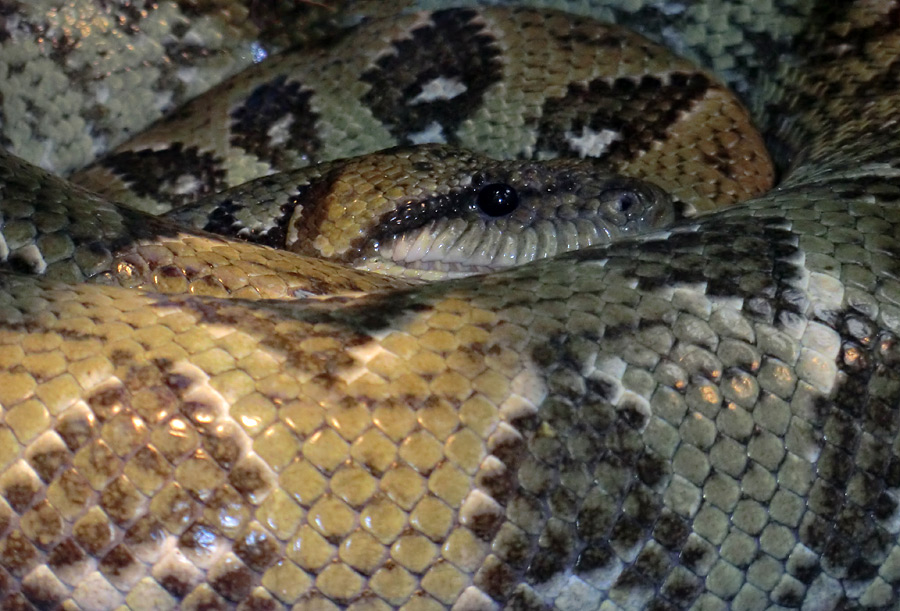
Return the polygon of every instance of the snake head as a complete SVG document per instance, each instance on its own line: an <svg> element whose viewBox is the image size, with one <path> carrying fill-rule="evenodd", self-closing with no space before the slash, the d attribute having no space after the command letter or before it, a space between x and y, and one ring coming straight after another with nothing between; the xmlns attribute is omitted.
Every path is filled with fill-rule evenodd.
<svg viewBox="0 0 900 611"><path fill-rule="evenodd" d="M594 160L498 161L459 152L451 164L418 162L413 170L398 175L397 184L384 184L374 199L384 198L388 204L350 248L346 262L363 269L424 278L465 275L519 265L572 250L605 243L629 235L649 232L672 223L676 214L671 196L648 181L614 175ZM429 191L401 189L400 185L421 172L421 181L435 184ZM441 154L448 154L447 147L440 147ZM432 155L437 147L425 148Z"/></svg>
<svg viewBox="0 0 900 611"><path fill-rule="evenodd" d="M499 161L443 145L429 145L393 148L381 152L262 178L170 215L181 222L218 233L382 273L429 279L473 274L513 266L664 227L675 219L675 206L669 194L652 183L611 173L606 166L594 160Z"/></svg>

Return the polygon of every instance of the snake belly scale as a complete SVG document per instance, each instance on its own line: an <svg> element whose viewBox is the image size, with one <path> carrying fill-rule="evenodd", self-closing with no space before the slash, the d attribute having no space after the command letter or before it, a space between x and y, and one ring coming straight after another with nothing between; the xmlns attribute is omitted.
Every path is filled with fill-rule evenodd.
<svg viewBox="0 0 900 611"><path fill-rule="evenodd" d="M0 165L4 270L0 282L0 595L4 609L402 608L411 609L896 609L900 601L900 345L900 187L898 169L900 6L892 1L727 3L555 2L633 27L714 69L743 95L783 171L778 187L734 207L680 223L665 232L581 250L487 275L415 286L286 253L266 261L250 246L151 222L4 153ZM13 146L21 136L7 118L20 109L4 106L4 144ZM72 262L54 278L36 278L53 264L48 252ZM61 56L77 60L78 46L59 46ZM204 271L220 264L226 272L210 281ZM140 22L140 10L121 19L129 28ZM87 247L90 233L106 247Z"/></svg>

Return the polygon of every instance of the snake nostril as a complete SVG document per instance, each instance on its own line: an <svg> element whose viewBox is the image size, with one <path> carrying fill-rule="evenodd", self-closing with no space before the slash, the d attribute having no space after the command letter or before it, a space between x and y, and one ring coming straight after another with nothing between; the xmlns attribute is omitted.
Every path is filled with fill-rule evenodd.
<svg viewBox="0 0 900 611"><path fill-rule="evenodd" d="M611 219L618 223L625 223L632 219L637 215L641 215L641 197L635 190L627 188L614 188L603 191L600 195L601 210Z"/></svg>
<svg viewBox="0 0 900 611"><path fill-rule="evenodd" d="M626 215L630 213L638 204L637 196L633 193L629 192L622 192L618 198L617 203L619 210Z"/></svg>
<svg viewBox="0 0 900 611"><path fill-rule="evenodd" d="M478 193L476 202L479 209L487 215L493 217L497 217L506 215L512 212L518 207L519 201L518 194L514 188L507 184L503 183L492 183L482 187Z"/></svg>

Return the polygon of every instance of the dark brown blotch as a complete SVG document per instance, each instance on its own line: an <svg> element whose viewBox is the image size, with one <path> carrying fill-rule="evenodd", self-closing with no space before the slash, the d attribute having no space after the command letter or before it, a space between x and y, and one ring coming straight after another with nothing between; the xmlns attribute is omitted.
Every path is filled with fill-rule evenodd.
<svg viewBox="0 0 900 611"><path fill-rule="evenodd" d="M653 535L654 539L667 549L674 551L679 551L686 541L691 531L690 527L684 519L677 515L667 511L660 516L654 528Z"/></svg>
<svg viewBox="0 0 900 611"><path fill-rule="evenodd" d="M99 563L100 570L106 575L111 578L116 578L125 574L135 567L137 563L136 559L126 547L122 545L118 545L108 552Z"/></svg>
<svg viewBox="0 0 900 611"><path fill-rule="evenodd" d="M18 592L0 600L0 607L5 611L35 611L35 607L29 602L24 593Z"/></svg>
<svg viewBox="0 0 900 611"><path fill-rule="evenodd" d="M40 484L31 478L20 478L7 484L3 489L2 494L11 507L16 513L21 514L28 510L32 503L36 498L41 489Z"/></svg>
<svg viewBox="0 0 900 611"><path fill-rule="evenodd" d="M709 547L698 540L693 540L689 538L683 549L680 557L681 561L685 568L695 571L708 559L712 551Z"/></svg>
<svg viewBox="0 0 900 611"><path fill-rule="evenodd" d="M231 471L229 475L229 481L235 489L245 497L249 497L257 494L266 489L271 485L267 473L261 465L247 461L236 465Z"/></svg>
<svg viewBox="0 0 900 611"><path fill-rule="evenodd" d="M71 410L61 415L56 426L56 431L63 440L70 451L75 452L94 437L94 428L93 421L86 414Z"/></svg>
<svg viewBox="0 0 900 611"><path fill-rule="evenodd" d="M637 462L636 469L638 476L643 483L651 488L655 487L662 482L665 481L670 474L671 465L658 456L649 453L645 453L640 456Z"/></svg>
<svg viewBox="0 0 900 611"><path fill-rule="evenodd" d="M99 556L111 543L115 534L112 525L104 515L96 513L89 513L75 524L72 531L75 540L85 551L94 556Z"/></svg>
<svg viewBox="0 0 900 611"><path fill-rule="evenodd" d="M59 609L61 603L65 600L67 592L66 588L60 583L52 579L45 579L32 574L22 582L22 592L34 608L41 611L48 610ZM6 605L0 605L0 608L7 610Z"/></svg>
<svg viewBox="0 0 900 611"><path fill-rule="evenodd" d="M575 563L575 571L580 574L590 573L595 570L610 567L616 560L616 556L610 547L602 542L590 543L579 555Z"/></svg>
<svg viewBox="0 0 900 611"><path fill-rule="evenodd" d="M111 519L119 525L129 522L135 517L144 502L144 498L125 476L120 476L114 480L101 491L100 498L100 505Z"/></svg>
<svg viewBox="0 0 900 611"><path fill-rule="evenodd" d="M687 571L680 571L672 573L661 589L661 594L681 608L685 608L689 606L701 592L703 588L703 582L693 574Z"/></svg>
<svg viewBox="0 0 900 611"><path fill-rule="evenodd" d="M651 581L655 583L660 583L668 573L671 568L671 561L667 552L658 546L647 545L640 553L634 563L634 568Z"/></svg>
<svg viewBox="0 0 900 611"><path fill-rule="evenodd" d="M280 604L272 598L255 591L247 598L242 601L238 607L238 611L275 611L281 608Z"/></svg>
<svg viewBox="0 0 900 611"><path fill-rule="evenodd" d="M229 427L225 426L221 426L213 429L203 430L202 445L221 468L227 470L232 469L241 454L241 446L237 439L236 432Z"/></svg>
<svg viewBox="0 0 900 611"><path fill-rule="evenodd" d="M30 465L36 472L43 482L49 483L64 465L68 464L71 460L71 454L63 447L54 447L35 453L28 457L28 461Z"/></svg>
<svg viewBox="0 0 900 611"><path fill-rule="evenodd" d="M40 553L20 531L12 531L0 543L0 563L13 577L21 579L40 562Z"/></svg>
<svg viewBox="0 0 900 611"><path fill-rule="evenodd" d="M493 550L501 560L515 568L520 569L525 568L531 555L532 542L530 537L523 531L517 528L510 526L501 528L492 545Z"/></svg>
<svg viewBox="0 0 900 611"><path fill-rule="evenodd" d="M280 558L279 547L277 542L272 536L258 528L251 528L240 536L234 543L233 551L248 567L257 572L261 572L273 564Z"/></svg>
<svg viewBox="0 0 900 611"><path fill-rule="evenodd" d="M519 581L519 576L511 567L494 556L490 556L485 561L475 576L474 583L480 590L495 600L500 601L505 600Z"/></svg>
<svg viewBox="0 0 900 611"><path fill-rule="evenodd" d="M584 501L576 523L578 535L583 539L592 543L607 540L618 510L616 501L611 495L598 488L590 492Z"/></svg>
<svg viewBox="0 0 900 611"><path fill-rule="evenodd" d="M157 582L168 592L177 599L182 599L192 590L192 586L191 582L174 573L168 573L157 577Z"/></svg>
<svg viewBox="0 0 900 611"><path fill-rule="evenodd" d="M71 570L86 561L87 557L83 550L71 539L66 539L59 544L48 554L47 563L56 572L64 572L67 570Z"/></svg>
<svg viewBox="0 0 900 611"><path fill-rule="evenodd" d="M197 588L186 597L180 608L183 611L226 611L232 607L214 591L206 589Z"/></svg>
<svg viewBox="0 0 900 611"><path fill-rule="evenodd" d="M249 595L254 582L254 576L248 568L243 566L233 567L214 576L211 580L210 584L216 592L228 600L235 602L240 601Z"/></svg>
<svg viewBox="0 0 900 611"><path fill-rule="evenodd" d="M144 515L135 522L126 532L124 538L124 542L141 557L153 557L156 551L160 549L164 542L166 534L164 529L156 520L148 515Z"/></svg>
<svg viewBox="0 0 900 611"><path fill-rule="evenodd" d="M98 419L102 423L106 422L115 415L130 407L130 400L128 391L123 386L113 386L95 392L87 397L86 401L93 413Z"/></svg>

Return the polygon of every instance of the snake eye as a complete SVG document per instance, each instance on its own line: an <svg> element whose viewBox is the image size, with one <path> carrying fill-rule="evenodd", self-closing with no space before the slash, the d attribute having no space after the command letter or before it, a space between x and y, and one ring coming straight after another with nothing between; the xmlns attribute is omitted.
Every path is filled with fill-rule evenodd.
<svg viewBox="0 0 900 611"><path fill-rule="evenodd" d="M493 217L497 217L506 215L512 212L518 207L519 201L518 195L515 189L504 183L492 183L482 187L478 193L476 202L479 209L487 215Z"/></svg>

